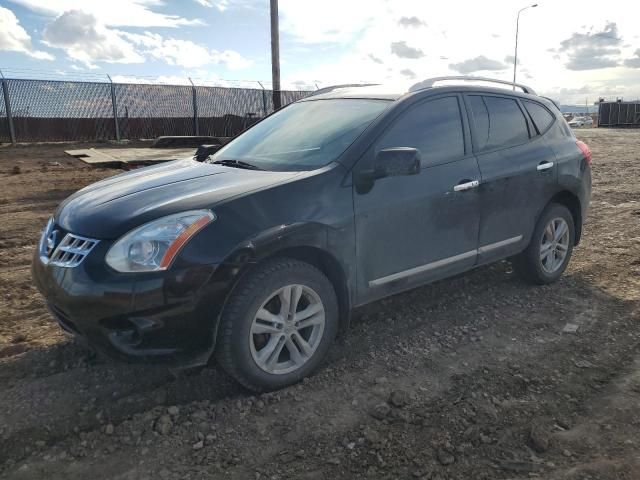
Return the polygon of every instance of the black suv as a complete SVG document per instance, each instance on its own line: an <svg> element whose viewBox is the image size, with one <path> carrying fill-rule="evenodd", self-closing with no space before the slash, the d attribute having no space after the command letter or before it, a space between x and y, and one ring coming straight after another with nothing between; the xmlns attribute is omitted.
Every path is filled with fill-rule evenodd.
<svg viewBox="0 0 640 480"><path fill-rule="evenodd" d="M555 282L567 267L574 246L579 242L591 192L591 153L586 145L576 139L554 103L521 86L524 93L484 86L436 85L427 80L404 92L389 92L378 86L331 88L290 105L259 122L201 163L190 159L162 164L109 178L78 191L60 205L44 231L33 262L33 278L63 329L88 340L97 349L125 359L161 360L171 366L205 365L213 353L224 369L249 389L263 392L295 383L319 366L339 330L347 326L352 308L504 258L512 258L517 271L536 284Z"/></svg>

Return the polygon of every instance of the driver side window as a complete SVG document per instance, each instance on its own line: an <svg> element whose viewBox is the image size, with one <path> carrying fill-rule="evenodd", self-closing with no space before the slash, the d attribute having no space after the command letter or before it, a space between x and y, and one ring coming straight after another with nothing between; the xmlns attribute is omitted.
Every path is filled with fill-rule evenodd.
<svg viewBox="0 0 640 480"><path fill-rule="evenodd" d="M409 147L416 148L420 151L423 167L458 160L465 155L463 129L460 108L457 97L452 96L426 101L411 107L401 115L376 143L375 148L376 153L385 148L402 147Z"/></svg>

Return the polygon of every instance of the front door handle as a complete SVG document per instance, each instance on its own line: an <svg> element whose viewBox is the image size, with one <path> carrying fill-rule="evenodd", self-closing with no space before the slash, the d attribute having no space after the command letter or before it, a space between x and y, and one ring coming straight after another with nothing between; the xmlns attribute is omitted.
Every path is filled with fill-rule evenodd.
<svg viewBox="0 0 640 480"><path fill-rule="evenodd" d="M539 171L545 171L553 167L554 165L554 163L549 161L545 161L538 164L537 169Z"/></svg>
<svg viewBox="0 0 640 480"><path fill-rule="evenodd" d="M472 180L474 181L469 181L462 183L460 183L454 186L454 191L457 192L469 190L475 188L479 186L479 181L477 180Z"/></svg>

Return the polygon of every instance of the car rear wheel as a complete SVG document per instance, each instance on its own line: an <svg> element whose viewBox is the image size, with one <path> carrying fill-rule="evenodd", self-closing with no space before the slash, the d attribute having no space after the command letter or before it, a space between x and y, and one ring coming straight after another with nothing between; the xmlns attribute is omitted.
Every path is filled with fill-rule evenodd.
<svg viewBox="0 0 640 480"><path fill-rule="evenodd" d="M575 227L572 215L564 205L558 204L552 204L547 207L538 220L529 245L514 261L514 268L525 280L538 284L548 284L557 281L566 269L570 260L575 240Z"/></svg>
<svg viewBox="0 0 640 480"><path fill-rule="evenodd" d="M324 274L312 265L293 259L279 258L265 262L247 275L233 291L222 313L216 349L216 356L221 366L232 376L247 388L257 392L275 390L297 382L314 371L322 362L337 332L338 320L338 307L335 292L331 283Z"/></svg>

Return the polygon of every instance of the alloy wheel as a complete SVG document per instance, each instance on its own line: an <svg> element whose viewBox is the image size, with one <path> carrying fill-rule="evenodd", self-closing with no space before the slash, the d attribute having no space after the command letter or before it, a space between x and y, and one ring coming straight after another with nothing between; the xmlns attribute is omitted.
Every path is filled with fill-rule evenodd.
<svg viewBox="0 0 640 480"><path fill-rule="evenodd" d="M294 284L283 287L272 293L257 311L252 322L249 337L251 353L256 365L266 372L279 375L289 373L302 367L313 355L321 342L325 326L325 308L319 296L313 289L304 285Z"/></svg>
<svg viewBox="0 0 640 480"><path fill-rule="evenodd" d="M543 269L546 273L553 274L563 265L569 249L570 235L568 223L562 218L558 217L551 220L546 226L542 235L540 249L540 259Z"/></svg>

